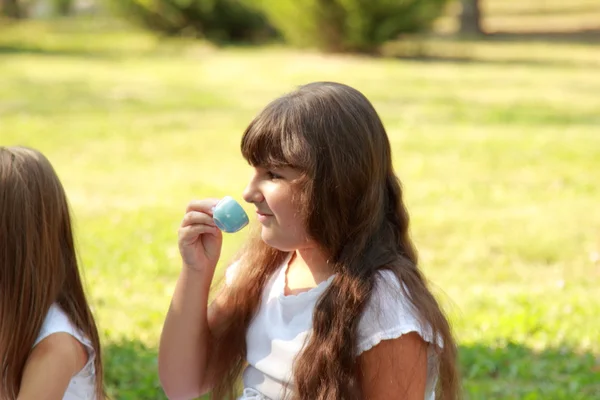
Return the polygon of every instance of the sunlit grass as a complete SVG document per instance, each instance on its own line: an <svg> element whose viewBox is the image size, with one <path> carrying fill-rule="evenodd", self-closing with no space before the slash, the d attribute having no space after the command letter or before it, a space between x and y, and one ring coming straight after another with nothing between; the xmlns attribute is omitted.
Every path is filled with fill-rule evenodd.
<svg viewBox="0 0 600 400"><path fill-rule="evenodd" d="M158 39L142 33L116 27L111 34L102 33L102 24L86 33L81 26L30 23L0 31L0 144L23 144L39 148L50 157L65 184L73 207L81 257L106 350L108 387L116 399L163 399L156 376L155 353L161 326L179 269L175 232L187 202L193 198L230 194L239 198L249 171L239 152L239 139L246 124L268 101L300 84L315 80L338 80L357 87L372 100L384 120L393 146L395 166L405 186L406 198L412 217L412 232L421 256L422 266L450 313L460 342L466 390L471 399L593 399L599 397L600 303L597 293L600 286L600 135L600 86L598 46L582 44L429 41L424 45L473 59L440 62L326 55L298 52L277 47L216 49L201 43ZM222 267L240 246L247 233L226 236Z"/></svg>

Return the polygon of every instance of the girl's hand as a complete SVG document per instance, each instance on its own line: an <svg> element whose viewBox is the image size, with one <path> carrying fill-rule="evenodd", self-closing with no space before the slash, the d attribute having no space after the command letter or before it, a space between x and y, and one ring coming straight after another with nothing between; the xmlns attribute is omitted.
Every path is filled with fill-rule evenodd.
<svg viewBox="0 0 600 400"><path fill-rule="evenodd" d="M201 271L208 271L213 272L216 266L220 256L222 245L222 233L216 226L212 217L212 208L218 203L218 199L192 200L187 207L186 212L178 232L178 243L180 252L184 266Z"/></svg>

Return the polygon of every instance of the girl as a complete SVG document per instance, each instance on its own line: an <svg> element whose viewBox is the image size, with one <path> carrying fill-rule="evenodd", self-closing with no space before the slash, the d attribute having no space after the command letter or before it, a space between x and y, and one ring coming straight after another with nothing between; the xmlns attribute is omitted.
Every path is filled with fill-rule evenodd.
<svg viewBox="0 0 600 400"><path fill-rule="evenodd" d="M359 91L342 84L324 82L308 84L270 103L249 125L242 138L241 151L255 171L244 193L244 199L255 205L261 232L243 250L237 262L228 267L226 285L208 307L209 289L220 254L222 235L212 222L211 211L217 199L190 202L178 233L183 265L163 330L159 353L159 375L169 399L189 399L212 390L212 399L234 398L238 378L243 369L243 394L239 399L289 399L312 400L360 399L454 400L459 397L456 348L448 322L417 267L417 256L408 235L408 215L403 203L400 183L393 171L390 144L380 118L368 100Z"/></svg>
<svg viewBox="0 0 600 400"><path fill-rule="evenodd" d="M87 303L79 274L68 206L64 190L49 161L37 151L21 147L0 147L0 400L32 400L47 399L58 400L103 399L102 366L98 333L91 311Z"/></svg>

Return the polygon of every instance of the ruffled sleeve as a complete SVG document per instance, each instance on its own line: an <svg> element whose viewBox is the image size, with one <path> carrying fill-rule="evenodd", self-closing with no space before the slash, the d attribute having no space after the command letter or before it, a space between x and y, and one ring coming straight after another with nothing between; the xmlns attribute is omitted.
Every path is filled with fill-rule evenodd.
<svg viewBox="0 0 600 400"><path fill-rule="evenodd" d="M416 332L427 342L433 343L432 327L420 321L418 313L401 287L399 280L393 272L388 270L378 272L373 293L359 321L357 347L355 351L357 356L364 352L369 350L384 340L394 339L411 332ZM440 340L437 344L441 346Z"/></svg>

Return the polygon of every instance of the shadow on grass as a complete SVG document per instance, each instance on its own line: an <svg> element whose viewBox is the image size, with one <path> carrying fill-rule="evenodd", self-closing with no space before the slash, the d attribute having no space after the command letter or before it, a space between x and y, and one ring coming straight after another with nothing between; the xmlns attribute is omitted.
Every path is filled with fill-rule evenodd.
<svg viewBox="0 0 600 400"><path fill-rule="evenodd" d="M536 351L519 344L510 343L501 346L491 347L477 344L460 346L460 360L466 399L517 399L590 400L600 398L600 359L592 353L578 352L568 347L554 348ZM157 372L157 350L146 346L137 341L108 342L104 347L105 381L112 400L143 400L166 399L159 382Z"/></svg>
<svg viewBox="0 0 600 400"><path fill-rule="evenodd" d="M537 7L532 7L523 9L517 8L496 9L491 13L492 17L516 17L531 16L535 17L546 16L556 16L573 15L577 16L588 13L600 12L600 8L598 4L576 4L561 8L553 7L549 8L543 7L544 2L539 2ZM567 5L570 4L566 2L563 4Z"/></svg>
<svg viewBox="0 0 600 400"><path fill-rule="evenodd" d="M482 36L478 39L489 41L518 42L540 42L555 43L559 42L573 44L600 44L600 27L595 29L585 29L561 32L550 31L526 32L499 31Z"/></svg>
<svg viewBox="0 0 600 400"><path fill-rule="evenodd" d="M407 61L441 63L480 64L515 66L587 67L589 68L600 67L600 58L594 57L587 57L583 59L571 58L568 53L563 54L559 49L552 50L552 46L560 45L564 48L573 45L598 46L598 48L591 48L590 52L600 50L600 29L569 32L538 32L534 33L508 32L498 32L477 36L445 35L425 35L407 36L395 41L391 41L384 45L381 53L375 57L394 58ZM513 55L509 47L502 52L502 48L513 45L541 44L543 47L536 52L534 48L529 54ZM490 53L485 57L478 54L478 49L496 45L502 46L498 54ZM544 53L548 53L546 57L539 57Z"/></svg>
<svg viewBox="0 0 600 400"><path fill-rule="evenodd" d="M119 54L108 52L103 52L95 50L73 49L54 49L42 47L37 47L25 44L14 44L6 43L4 44L0 44L0 56L5 55L28 55L51 56L56 56L77 57L99 59L107 59L118 58Z"/></svg>
<svg viewBox="0 0 600 400"><path fill-rule="evenodd" d="M450 55L446 56L429 54L420 54L416 55L402 55L394 56L394 58L405 61L425 63L438 63L461 64L480 64L512 66L543 67L578 67L589 68L600 67L600 61L596 62L568 60L547 60L520 58L513 58L491 59L481 58L472 56Z"/></svg>

